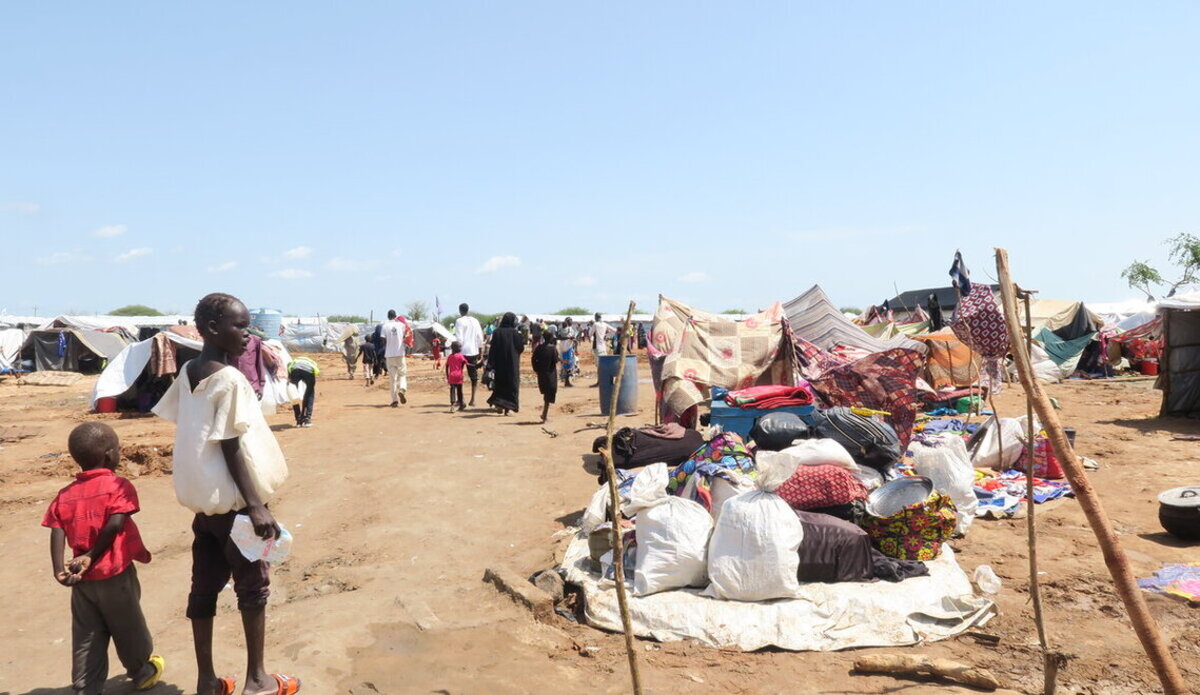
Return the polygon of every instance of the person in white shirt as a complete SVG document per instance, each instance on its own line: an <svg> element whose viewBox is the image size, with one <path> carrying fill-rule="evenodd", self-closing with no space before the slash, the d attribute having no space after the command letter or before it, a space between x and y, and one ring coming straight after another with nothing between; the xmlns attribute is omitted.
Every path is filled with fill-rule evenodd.
<svg viewBox="0 0 1200 695"><path fill-rule="evenodd" d="M467 370L471 384L471 393L469 405L474 407L479 374L480 355L484 340L482 327L477 319L469 315L469 306L465 302L459 305L460 316L455 323L455 336L461 347L461 353L467 360Z"/></svg>
<svg viewBox="0 0 1200 695"><path fill-rule="evenodd" d="M608 324L601 319L601 313L594 313L594 322L592 328L592 338L594 353L597 357L610 354L609 344L610 336L614 329Z"/></svg>
<svg viewBox="0 0 1200 695"><path fill-rule="evenodd" d="M389 373L391 397L391 406L396 407L401 403L407 403L406 393L407 389L406 349L405 341L407 336L408 327L405 322L397 320L397 313L394 309L387 312L388 320L382 324L382 332L385 342L385 351L384 355Z"/></svg>
<svg viewBox="0 0 1200 695"><path fill-rule="evenodd" d="M263 665L266 621L265 609L269 593L269 563L262 560L251 562L238 551L230 533L237 515L246 514L260 539L279 538L281 531L267 503L287 477L289 468L248 380L232 363L248 347L249 314L243 302L228 294L214 293L203 297L195 309L195 325L204 342L199 357L184 364L177 378L152 411L176 424L172 479L178 501L193 513L192 574L186 614L192 625L198 680L195 692L202 694L233 692L232 678L218 678L213 661L213 632L218 596L231 578L243 624L248 659L244 692L299 692L301 683L296 677L269 673Z"/></svg>

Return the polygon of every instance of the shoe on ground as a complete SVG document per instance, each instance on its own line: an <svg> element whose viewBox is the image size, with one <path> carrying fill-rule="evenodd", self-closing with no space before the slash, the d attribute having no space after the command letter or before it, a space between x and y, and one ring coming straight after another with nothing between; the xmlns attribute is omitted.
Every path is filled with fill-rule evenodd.
<svg viewBox="0 0 1200 695"><path fill-rule="evenodd" d="M394 408L398 407L399 404L398 401L392 401L390 405L390 406Z"/></svg>
<svg viewBox="0 0 1200 695"><path fill-rule="evenodd" d="M405 405L407 402L406 394L402 391L399 395L400 402Z"/></svg>

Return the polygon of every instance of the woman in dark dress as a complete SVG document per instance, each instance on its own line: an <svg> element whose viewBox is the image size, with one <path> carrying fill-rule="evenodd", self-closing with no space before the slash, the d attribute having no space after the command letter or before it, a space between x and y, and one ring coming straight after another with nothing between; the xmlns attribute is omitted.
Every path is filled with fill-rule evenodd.
<svg viewBox="0 0 1200 695"><path fill-rule="evenodd" d="M504 314L499 326L492 335L490 348L487 358L487 368L494 371L494 381L492 393L488 400L489 404L505 415L519 411L519 398L520 376L519 372L520 356L524 348L524 341L517 329L517 321L514 313L510 312Z"/></svg>

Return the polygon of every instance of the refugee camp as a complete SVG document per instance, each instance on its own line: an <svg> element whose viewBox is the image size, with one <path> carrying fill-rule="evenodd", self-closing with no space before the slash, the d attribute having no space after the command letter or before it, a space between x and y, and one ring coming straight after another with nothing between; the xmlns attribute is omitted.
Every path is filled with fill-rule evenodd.
<svg viewBox="0 0 1200 695"><path fill-rule="evenodd" d="M0 193L0 237L10 242L0 295L0 588L10 597L0 634L0 695L123 694L708 693L1124 695L1200 693L1200 210L1195 194L1197 92L1186 89L1199 9L1190 6L757 3L749 5L321 5L8 7L11 79Z"/></svg>

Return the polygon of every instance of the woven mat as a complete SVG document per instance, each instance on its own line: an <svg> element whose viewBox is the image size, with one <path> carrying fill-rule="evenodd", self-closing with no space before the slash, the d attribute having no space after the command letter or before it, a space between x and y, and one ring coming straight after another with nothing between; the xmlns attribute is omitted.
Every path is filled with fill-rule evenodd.
<svg viewBox="0 0 1200 695"><path fill-rule="evenodd" d="M82 374L71 372L49 371L38 371L23 377L16 382L20 385L49 386L69 386L75 384L83 378Z"/></svg>

